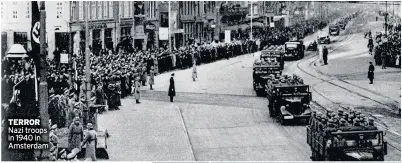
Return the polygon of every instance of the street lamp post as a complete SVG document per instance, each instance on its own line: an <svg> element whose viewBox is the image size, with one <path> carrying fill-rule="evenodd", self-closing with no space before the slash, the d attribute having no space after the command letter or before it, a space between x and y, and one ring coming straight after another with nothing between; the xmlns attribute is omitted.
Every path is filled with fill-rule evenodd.
<svg viewBox="0 0 402 163"><path fill-rule="evenodd" d="M88 21L89 17L89 11L90 3L91 2L88 1L84 2L85 24L85 64L86 86L86 106L89 112L90 108L91 84L90 82L91 80L90 67L90 57L89 40L89 36L90 38ZM97 124L96 119L95 117L94 128L96 131L97 129ZM95 115L96 117L96 112Z"/></svg>
<svg viewBox="0 0 402 163"><path fill-rule="evenodd" d="M170 54L172 52L171 41L171 29L170 25L171 21L170 19L171 15L170 17L171 11L171 4L169 0L168 2L168 37L169 43L168 41L169 45L169 50Z"/></svg>
<svg viewBox="0 0 402 163"><path fill-rule="evenodd" d="M41 127L44 128L49 128L49 124L48 103L48 86L46 78L47 71L46 66L46 53L47 55L46 48L46 19L45 2L41 0L40 5L40 62L41 66L40 73L39 96L39 105L40 111ZM48 160L49 155L49 151L47 150L43 150L40 157L41 160ZM45 133L41 135L41 139L42 143L49 143L49 133Z"/></svg>
<svg viewBox="0 0 402 163"><path fill-rule="evenodd" d="M250 40L253 40L253 4L251 0L250 2L250 9L251 23L250 38Z"/></svg>

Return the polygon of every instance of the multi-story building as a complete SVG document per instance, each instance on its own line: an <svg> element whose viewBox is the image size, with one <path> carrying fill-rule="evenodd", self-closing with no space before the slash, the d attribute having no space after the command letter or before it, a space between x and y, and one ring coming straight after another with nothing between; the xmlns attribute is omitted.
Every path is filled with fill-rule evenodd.
<svg viewBox="0 0 402 163"><path fill-rule="evenodd" d="M161 6L162 5L161 1L146 1L145 3L144 1L145 9L145 20L143 23L145 26L145 32L146 48L149 49L158 48L159 46L159 30L160 24L161 18L160 20Z"/></svg>
<svg viewBox="0 0 402 163"><path fill-rule="evenodd" d="M179 1L179 9L180 19L181 25L184 30L183 39L184 45L188 45L197 42L212 41L212 37L214 34L214 30L212 30L215 26L215 16L213 16L216 10L215 11L216 2L206 1Z"/></svg>
<svg viewBox="0 0 402 163"><path fill-rule="evenodd" d="M1 2L2 44L2 54L4 54L9 47L14 44L21 44L25 47L27 51L31 51L31 39L32 9L32 3L29 1L5 1ZM46 11L46 30L47 44L49 53L49 57L52 58L53 54L52 52L58 47L63 49L68 51L68 47L61 45L68 45L69 41L69 35L68 37L69 27L69 2L61 1L45 1ZM52 8L52 10L48 9Z"/></svg>
<svg viewBox="0 0 402 163"><path fill-rule="evenodd" d="M122 2L116 1L71 1L71 16L70 25L71 31L74 36L74 45L80 45L74 47L74 52L77 53L77 47L84 51L86 35L85 30L85 17L88 16L89 40L89 44L95 49L114 49L117 45L117 44L128 36L131 36L133 23L134 7L134 3L131 1L126 1Z"/></svg>

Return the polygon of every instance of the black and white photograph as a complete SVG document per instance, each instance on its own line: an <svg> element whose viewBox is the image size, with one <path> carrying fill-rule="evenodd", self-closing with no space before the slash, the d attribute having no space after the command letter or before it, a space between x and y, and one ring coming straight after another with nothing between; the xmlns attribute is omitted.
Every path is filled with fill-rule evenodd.
<svg viewBox="0 0 402 163"><path fill-rule="evenodd" d="M189 162L239 162L262 161L266 162L313 161L401 161L401 1L49 1L26 1L1 1L1 161L108 161Z"/></svg>

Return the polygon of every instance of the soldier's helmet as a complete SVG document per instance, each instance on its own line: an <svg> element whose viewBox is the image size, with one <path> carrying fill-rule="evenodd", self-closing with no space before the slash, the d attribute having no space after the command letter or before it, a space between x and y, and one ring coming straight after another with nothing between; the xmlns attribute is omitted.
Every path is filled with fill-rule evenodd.
<svg viewBox="0 0 402 163"><path fill-rule="evenodd" d="M335 123L333 119L328 119L327 125L329 126L327 127L335 127Z"/></svg>
<svg viewBox="0 0 402 163"><path fill-rule="evenodd" d="M338 110L338 115L343 115L344 111L341 109Z"/></svg>
<svg viewBox="0 0 402 163"><path fill-rule="evenodd" d="M369 118L368 121L368 125L373 126L374 126L374 119L373 118Z"/></svg>
<svg viewBox="0 0 402 163"><path fill-rule="evenodd" d="M346 126L347 125L347 121L345 119L341 118L340 120L340 124L339 122L340 126Z"/></svg>
<svg viewBox="0 0 402 163"><path fill-rule="evenodd" d="M360 124L358 120L356 118L353 122L353 126L360 126Z"/></svg>

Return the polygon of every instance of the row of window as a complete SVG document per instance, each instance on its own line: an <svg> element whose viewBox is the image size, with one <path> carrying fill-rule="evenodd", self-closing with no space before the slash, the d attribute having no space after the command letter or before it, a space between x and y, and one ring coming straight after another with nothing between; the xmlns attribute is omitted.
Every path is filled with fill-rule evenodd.
<svg viewBox="0 0 402 163"><path fill-rule="evenodd" d="M200 2L179 2L180 4L180 13L184 15L200 15L205 13L206 14L210 14L214 13L215 7L215 2L205 1L203 4L203 8L201 7L202 3Z"/></svg>
<svg viewBox="0 0 402 163"><path fill-rule="evenodd" d="M102 19L113 18L113 1L100 1L96 2L92 1L94 2L88 2L90 7L89 8L89 19ZM119 2L119 9L120 17L123 18L128 18L132 17L134 9L134 2L132 1L121 1L123 2ZM78 1L74 1L71 6L72 8L72 14L73 20L84 20L84 15L85 17L84 10L84 2L82 1L76 2Z"/></svg>

